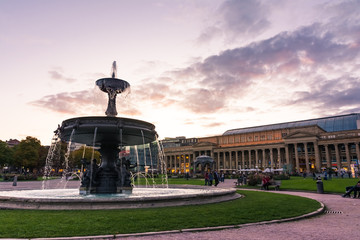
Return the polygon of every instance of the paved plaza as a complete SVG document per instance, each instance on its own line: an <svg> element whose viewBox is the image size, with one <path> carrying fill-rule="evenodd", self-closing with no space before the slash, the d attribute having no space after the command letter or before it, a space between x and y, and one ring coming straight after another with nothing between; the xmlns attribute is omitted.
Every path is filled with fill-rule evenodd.
<svg viewBox="0 0 360 240"><path fill-rule="evenodd" d="M173 233L165 234L157 234L145 236L130 236L125 239L136 239L140 240L153 239L164 240L170 239L174 240L179 239L193 240L205 239L203 240L216 239L260 239L268 240L271 239L325 239L329 240L334 239L357 239L360 231L360 199L343 198L339 195L333 194L324 194L297 192L280 191L279 194L289 194L311 198L322 202L326 207L325 213L314 217L291 222L287 222L259 225L255 224L249 225L239 228L232 228L223 230ZM8 190L13 189L37 189L41 188L41 182L18 182L18 186L13 187L10 182L0 182L0 189ZM225 180L225 183L220 183L219 187L234 187L234 180ZM72 188L78 186L78 181L70 181L66 186ZM94 239L114 239L99 236Z"/></svg>

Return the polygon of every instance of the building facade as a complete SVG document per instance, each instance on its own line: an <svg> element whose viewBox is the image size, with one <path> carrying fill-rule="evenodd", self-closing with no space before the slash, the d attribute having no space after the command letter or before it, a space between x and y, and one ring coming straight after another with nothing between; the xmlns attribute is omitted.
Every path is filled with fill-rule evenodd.
<svg viewBox="0 0 360 240"><path fill-rule="evenodd" d="M274 169L283 168L283 170L300 173L320 172L324 169L332 168L335 172L344 169L345 171L358 169L360 154L360 113L354 113L345 115L291 122L261 126L228 130L223 135L193 139L184 145L180 144L173 146L164 146L165 158L167 169L169 173L182 173L186 172L195 173L200 169L196 169L194 164L196 157L203 155L211 156L215 162L214 167L217 171L232 172L245 169L258 169L263 170L267 168Z"/></svg>

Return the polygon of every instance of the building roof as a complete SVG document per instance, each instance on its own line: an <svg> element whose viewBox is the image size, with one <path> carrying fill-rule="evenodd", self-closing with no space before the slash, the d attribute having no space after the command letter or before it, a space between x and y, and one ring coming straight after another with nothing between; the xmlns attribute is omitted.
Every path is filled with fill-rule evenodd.
<svg viewBox="0 0 360 240"><path fill-rule="evenodd" d="M13 147L19 144L21 142L19 140L15 139L11 139L7 141L6 142L9 147Z"/></svg>
<svg viewBox="0 0 360 240"><path fill-rule="evenodd" d="M281 123L252 127L227 130L223 135L231 135L245 133L265 131L274 130L284 129L298 127L302 127L312 125L317 125L323 129L328 132L333 132L351 130L360 129L360 113L353 113L351 114L343 115L328 117L298 121Z"/></svg>

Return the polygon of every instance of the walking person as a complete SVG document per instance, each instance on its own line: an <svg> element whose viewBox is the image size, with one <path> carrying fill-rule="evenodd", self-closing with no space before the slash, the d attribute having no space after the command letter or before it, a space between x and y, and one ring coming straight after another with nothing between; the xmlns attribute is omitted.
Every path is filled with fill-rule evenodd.
<svg viewBox="0 0 360 240"><path fill-rule="evenodd" d="M214 178L212 172L210 171L208 175L209 177L209 186L212 186Z"/></svg>
<svg viewBox="0 0 360 240"><path fill-rule="evenodd" d="M206 172L204 177L205 179L205 185L206 187L209 183L209 176L208 172Z"/></svg>
<svg viewBox="0 0 360 240"><path fill-rule="evenodd" d="M215 187L219 184L219 176L216 170L214 171L214 175L215 185L214 183Z"/></svg>

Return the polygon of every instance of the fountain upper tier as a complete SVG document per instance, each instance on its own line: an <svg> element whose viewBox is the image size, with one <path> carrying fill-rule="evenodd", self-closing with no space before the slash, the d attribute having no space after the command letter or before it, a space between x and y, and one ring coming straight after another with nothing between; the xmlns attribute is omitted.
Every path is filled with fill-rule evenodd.
<svg viewBox="0 0 360 240"><path fill-rule="evenodd" d="M117 93L121 93L125 91L126 89L130 87L130 84L126 81L121 79L113 78L103 78L96 81L96 85L104 92L108 92L109 90L110 89L116 92Z"/></svg>
<svg viewBox="0 0 360 240"><path fill-rule="evenodd" d="M68 119L62 122L62 125L60 131L61 139L65 141L70 141L85 144L91 146L100 146L106 144L115 144L119 146L128 146L144 144L152 142L156 140L157 134L155 130L155 126L153 124L139 120L126 118L110 117L93 116L91 117L83 117ZM96 130L96 135L94 139L95 128ZM72 133L73 129L75 129L73 136ZM72 134L72 140L70 138Z"/></svg>
<svg viewBox="0 0 360 240"><path fill-rule="evenodd" d="M96 85L100 88L101 91L108 93L108 105L107 109L105 113L107 116L114 117L118 114L116 108L116 96L121 93L128 89L130 89L130 85L127 81L120 79L114 78L115 74L114 73L112 78L103 78L96 81Z"/></svg>

